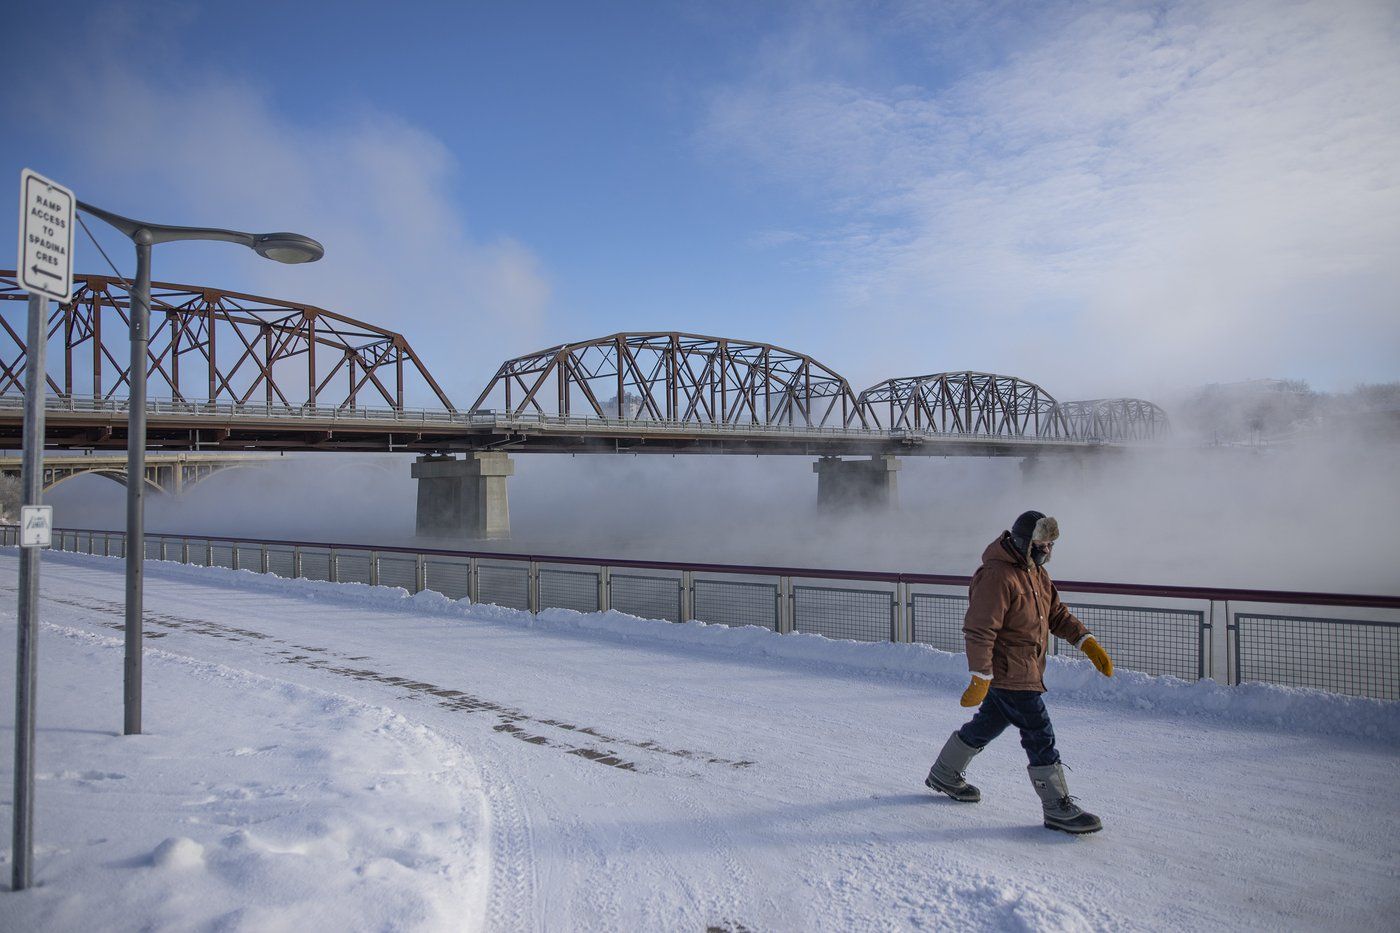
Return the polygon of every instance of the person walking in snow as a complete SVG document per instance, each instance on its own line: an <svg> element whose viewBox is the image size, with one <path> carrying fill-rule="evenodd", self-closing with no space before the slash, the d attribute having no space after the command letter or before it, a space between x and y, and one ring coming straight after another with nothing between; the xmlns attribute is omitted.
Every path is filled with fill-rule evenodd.
<svg viewBox="0 0 1400 933"><path fill-rule="evenodd" d="M1074 834L1091 833L1103 829L1100 818L1081 809L1070 796L1049 716L1042 697L1049 635L1057 636L1077 646L1104 676L1113 676L1113 662L1081 621L1063 605L1045 568L1060 532L1056 519L1037 511L1026 511L985 550L970 587L969 606L963 627L971 682L961 698L962 707L980 707L971 720L949 736L924 784L961 802L979 802L981 793L963 777L971 760L1010 725L1017 727L1029 760L1028 773L1042 804L1045 827Z"/></svg>

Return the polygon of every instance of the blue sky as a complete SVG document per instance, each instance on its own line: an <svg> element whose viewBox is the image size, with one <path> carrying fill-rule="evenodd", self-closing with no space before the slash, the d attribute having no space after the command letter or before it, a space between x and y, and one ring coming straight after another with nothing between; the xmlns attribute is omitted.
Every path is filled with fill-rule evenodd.
<svg viewBox="0 0 1400 933"><path fill-rule="evenodd" d="M166 222L300 230L324 240L328 257L314 267L280 267L220 246L173 244L157 251L157 279L216 285L320 304L403 331L458 401L474 395L500 360L557 342L630 329L676 329L770 342L814 355L862 387L886 377L959 369L1005 371L1039 382L1060 398L1166 394L1188 385L1269 376L1304 378L1325 389L1400 378L1400 16L1392 3L1243 0L1223 3L396 3L29 3L11 19L0 58L0 104L11 127L0 168L34 167L107 208ZM30 44L68 49L59 67L34 67ZM130 274L130 246L102 234L109 251ZM81 244L78 268L99 271L102 259Z"/></svg>

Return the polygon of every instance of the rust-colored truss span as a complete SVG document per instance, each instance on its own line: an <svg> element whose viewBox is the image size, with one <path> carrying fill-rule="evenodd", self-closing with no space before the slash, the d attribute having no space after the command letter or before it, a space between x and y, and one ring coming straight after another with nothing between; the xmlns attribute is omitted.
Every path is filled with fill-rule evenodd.
<svg viewBox="0 0 1400 933"><path fill-rule="evenodd" d="M807 427L867 425L848 380L810 357L774 346L723 338L671 332L667 333L621 333L588 341L561 345L504 362L472 407L476 410L499 392L506 412L513 415L531 413L681 423L789 425Z"/></svg>
<svg viewBox="0 0 1400 933"><path fill-rule="evenodd" d="M1065 402L1060 405L1071 439L1096 439L1113 442L1154 440L1170 435L1170 423L1165 411L1155 404L1145 400L1130 398L1116 398Z"/></svg>
<svg viewBox="0 0 1400 933"><path fill-rule="evenodd" d="M418 377L445 408L456 410L402 335L324 309L207 287L153 283L147 370L150 396L188 403L212 402L259 403L284 407L352 408L362 405L403 408L406 378ZM55 394L110 399L125 397L130 378L130 295L121 279L95 275L76 275L71 300L55 306L48 320L48 385ZM0 395L22 394L25 354L24 300L28 297L11 271L0 271L0 300L9 302L0 316ZM62 336L62 352L55 352L52 342Z"/></svg>
<svg viewBox="0 0 1400 933"><path fill-rule="evenodd" d="M1054 398L1037 385L1015 377L970 371L933 374L888 380L861 392L859 399L868 420L891 429L968 435L1059 438L1068 436L1067 426Z"/></svg>

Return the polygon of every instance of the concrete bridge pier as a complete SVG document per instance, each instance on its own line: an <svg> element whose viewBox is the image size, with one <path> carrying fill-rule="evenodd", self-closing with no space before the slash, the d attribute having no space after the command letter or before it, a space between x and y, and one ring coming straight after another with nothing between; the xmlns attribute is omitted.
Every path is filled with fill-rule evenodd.
<svg viewBox="0 0 1400 933"><path fill-rule="evenodd" d="M901 466L899 459L892 455L881 455L865 460L843 460L838 457L823 457L813 464L813 471L818 475L818 508L825 511L836 511L854 508L879 509L896 507L898 498L897 473Z"/></svg>
<svg viewBox="0 0 1400 933"><path fill-rule="evenodd" d="M470 452L464 460L448 455L431 455L420 457L412 466L412 476L418 481L416 521L416 533L421 536L456 538L509 538L510 532L507 480L514 472L515 464L506 453L497 451Z"/></svg>

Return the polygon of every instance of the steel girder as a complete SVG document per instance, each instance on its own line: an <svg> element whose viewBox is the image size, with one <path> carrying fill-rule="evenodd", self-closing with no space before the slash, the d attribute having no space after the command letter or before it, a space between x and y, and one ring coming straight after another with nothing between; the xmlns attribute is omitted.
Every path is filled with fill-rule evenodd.
<svg viewBox="0 0 1400 933"><path fill-rule="evenodd" d="M891 379L865 390L859 397L860 404L870 422L896 430L970 435L1060 438L1069 436L1067 426L1054 398L1037 385L1012 376L966 371Z"/></svg>
<svg viewBox="0 0 1400 933"><path fill-rule="evenodd" d="M1155 404L1145 400L1132 398L1115 398L1065 402L1060 406L1068 426L1069 437L1077 439L1097 439L1114 442L1155 440L1170 435L1170 423L1165 411Z"/></svg>
<svg viewBox="0 0 1400 933"><path fill-rule="evenodd" d="M417 375L447 410L456 410L402 335L324 309L213 288L152 283L148 367L151 395L190 403L228 401L245 404L261 393L269 405L355 408L367 394L369 404L403 408L405 379ZM118 399L129 382L129 293L121 279L95 275L75 275L71 301L55 306L49 317L48 340L62 336L62 352L49 352L49 390L62 396L89 395L96 399ZM11 271L0 271L0 301L9 301L0 317L0 395L22 394L26 352L23 317L27 295Z"/></svg>
<svg viewBox="0 0 1400 933"><path fill-rule="evenodd" d="M498 391L503 395L504 411L512 416L531 413L677 423L740 424L863 427L868 425L847 379L808 356L767 344L675 332L622 333L587 341L560 345L504 362L471 408L477 410Z"/></svg>

